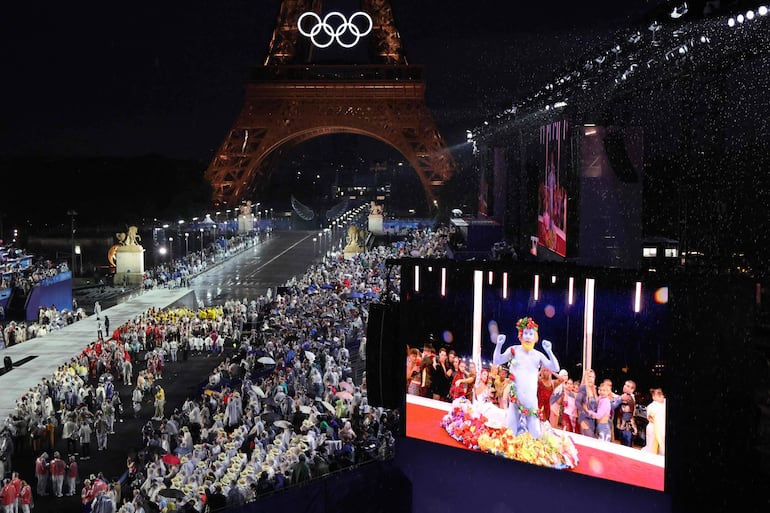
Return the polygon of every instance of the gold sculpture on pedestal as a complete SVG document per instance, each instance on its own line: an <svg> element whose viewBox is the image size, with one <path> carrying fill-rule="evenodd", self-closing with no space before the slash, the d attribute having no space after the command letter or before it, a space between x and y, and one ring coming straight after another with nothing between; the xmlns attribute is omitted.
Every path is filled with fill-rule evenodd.
<svg viewBox="0 0 770 513"><path fill-rule="evenodd" d="M364 229L360 229L354 225L349 225L347 232L347 245L344 247L343 252L345 257L351 257L364 251L364 247L366 240L367 233Z"/></svg>
<svg viewBox="0 0 770 513"><path fill-rule="evenodd" d="M107 257L114 274L114 278L125 285L135 285L141 283L144 270L144 249L139 243L141 236L139 235L137 226L129 226L126 232L120 232L115 234L118 243L111 246L108 252Z"/></svg>

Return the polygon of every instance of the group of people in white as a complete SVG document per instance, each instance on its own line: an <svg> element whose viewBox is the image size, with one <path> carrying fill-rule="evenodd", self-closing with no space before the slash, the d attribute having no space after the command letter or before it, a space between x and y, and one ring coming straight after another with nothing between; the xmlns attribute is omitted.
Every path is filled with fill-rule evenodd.
<svg viewBox="0 0 770 513"><path fill-rule="evenodd" d="M310 268L304 275L288 281L280 294L271 292L255 300L234 301L193 311L151 309L97 341L20 399L5 428L15 435L28 432L30 425L52 424L55 433L67 425L66 439L78 445L67 450L88 459L91 435L100 421L106 424L103 437L97 436L96 450L102 449L123 414L122 400L105 374L127 385L136 377L137 389L156 391L164 362L176 361L181 350L221 356L226 341L239 341L240 359L225 359L210 373L208 390L199 398L189 399L170 415L154 410L161 434L147 437L147 445L157 444L180 459L172 465L157 458L147 462L140 485L113 504L126 512L135 510L139 501L152 501L168 509L168 499L158 492L169 486L185 492L185 503L201 512L203 506L201 495L212 491L212 472L225 493L236 501L255 497L261 489L273 489L323 474L340 462L351 462L361 455L355 443L370 438L382 453L392 452L397 413L368 406L365 375L354 375L349 347L358 345L358 357L364 359L368 303L398 286L398 276L385 277L384 259L402 256L441 256L441 239L427 230L414 232L409 240L376 248L347 259L338 255ZM85 480L81 494L85 502L104 501L112 489L94 488L93 480ZM258 358L267 357L275 363L267 368ZM136 356L146 350L143 370ZM130 464L125 478L132 477ZM112 393L103 390L109 383Z"/></svg>

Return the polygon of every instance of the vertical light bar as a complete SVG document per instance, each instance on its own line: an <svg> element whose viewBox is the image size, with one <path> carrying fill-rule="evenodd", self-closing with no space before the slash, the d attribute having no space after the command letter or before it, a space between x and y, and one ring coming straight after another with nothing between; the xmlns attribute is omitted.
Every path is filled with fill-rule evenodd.
<svg viewBox="0 0 770 513"><path fill-rule="evenodd" d="M507 299L508 295L507 293L508 289L508 273L504 271L503 276L502 293L502 297L503 299Z"/></svg>
<svg viewBox="0 0 770 513"><path fill-rule="evenodd" d="M539 282L540 280L539 275L535 275L534 278L534 284L533 297L536 302L539 298Z"/></svg>
<svg viewBox="0 0 770 513"><path fill-rule="evenodd" d="M641 309L641 301L642 283L637 281L635 286L634 307L634 312L639 313Z"/></svg>
<svg viewBox="0 0 770 513"><path fill-rule="evenodd" d="M570 277L569 279L568 288L568 305L572 306L574 299L574 277Z"/></svg>
<svg viewBox="0 0 770 513"><path fill-rule="evenodd" d="M419 292L420 288L420 271L419 266L415 266L414 269L414 290L415 292Z"/></svg>
<svg viewBox="0 0 770 513"><path fill-rule="evenodd" d="M491 285L493 284L493 273L494 272L490 271L488 273L488 284Z"/></svg>
<svg viewBox="0 0 770 513"><path fill-rule="evenodd" d="M442 266L441 271L441 296L444 297L446 296L446 268Z"/></svg>
<svg viewBox="0 0 770 513"><path fill-rule="evenodd" d="M584 323L583 354L583 370L591 369L592 361L592 345L594 318L594 298L595 280L589 277L586 281L585 300Z"/></svg>
<svg viewBox="0 0 770 513"><path fill-rule="evenodd" d="M472 342L473 346L472 357L473 361L479 363L481 359L482 316L483 279L483 272L477 269L474 273L473 302L472 329Z"/></svg>
<svg viewBox="0 0 770 513"><path fill-rule="evenodd" d="M555 275L552 275L551 278L551 283L554 284L555 284L557 279Z"/></svg>

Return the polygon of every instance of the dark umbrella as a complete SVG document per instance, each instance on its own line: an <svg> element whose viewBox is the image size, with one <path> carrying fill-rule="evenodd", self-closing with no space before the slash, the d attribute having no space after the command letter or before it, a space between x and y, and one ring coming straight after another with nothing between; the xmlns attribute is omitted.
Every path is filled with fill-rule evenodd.
<svg viewBox="0 0 770 513"><path fill-rule="evenodd" d="M268 425L272 423L276 420L278 420L282 418L280 414L276 412L268 412L261 414L262 421L267 425Z"/></svg>
<svg viewBox="0 0 770 513"><path fill-rule="evenodd" d="M164 455L168 452L159 445L151 444L152 445L147 445L143 450L146 454L150 455L156 453L160 455Z"/></svg>
<svg viewBox="0 0 770 513"><path fill-rule="evenodd" d="M164 488L159 491L158 494L164 497L174 499L182 499L187 495L181 490L173 488Z"/></svg>

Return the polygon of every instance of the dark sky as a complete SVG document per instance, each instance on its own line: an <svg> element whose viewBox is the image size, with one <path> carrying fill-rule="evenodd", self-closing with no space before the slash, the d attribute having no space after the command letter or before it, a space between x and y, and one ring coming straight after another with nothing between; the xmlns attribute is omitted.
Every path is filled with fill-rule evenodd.
<svg viewBox="0 0 770 513"><path fill-rule="evenodd" d="M241 107L244 77L247 67L260 64L265 56L280 4L279 0L192 0L184 2L134 2L114 5L91 1L57 2L15 2L10 16L4 15L2 40L4 72L2 110L0 117L0 155L34 153L121 156L153 154L208 162ZM476 105L507 101L510 90L548 76L549 68L565 58L568 46L596 44L609 27L626 25L661 3L653 0L596 0L589 2L512 2L508 0L484 0L480 2L392 0L394 14L410 64L425 65L428 85L428 103L440 125L470 123L466 118L477 113ZM341 0L325 2L327 8L356 9L358 2ZM494 88L504 82L506 90Z"/></svg>
<svg viewBox="0 0 770 513"><path fill-rule="evenodd" d="M3 69L0 102L0 157L54 155L106 158L154 155L190 161L205 169L243 105L244 80L249 67L261 64L266 54L281 0L200 0L111 4L91 1L43 2L15 2L4 11L0 41ZM477 127L490 113L497 113L551 81L559 70L574 69L580 58L604 51L631 27L638 27L649 38L646 28L653 19L672 24L667 14L676 0L593 0L588 2L487 0L390 0L409 64L425 66L426 102L449 146L462 145L466 129ZM735 129L749 135L748 143L738 137L736 146L747 154L759 154L770 129L766 119L751 113L756 101L768 103L765 84L752 78L727 84L724 90L704 90L721 96L724 113L704 112L715 122L703 131L720 136ZM126 177L94 173L90 167L72 171L53 165L39 171L70 188L42 187L73 200L66 205L89 202L90 186L97 186L99 197L113 197L131 202L141 190L166 188L154 166ZM707 177L705 195L694 184L690 191L703 202L687 208L729 218L735 226L751 227L720 191L731 190L729 197L741 196L745 205L762 205L764 200L751 186L733 192L727 184L735 172ZM3 203L0 209L8 224L14 213L30 211L28 193L41 187L35 175L5 167L3 173ZM698 0L688 2L693 23L757 5L749 0ZM660 117L660 141L669 139L679 146L684 134L669 136L668 115L682 109L674 104L673 109L659 109L647 118ZM707 111L714 102L695 89L688 108ZM323 9L358 10L358 0L326 0ZM670 160L656 168L665 178L681 172L683 164ZM754 62L750 77L767 76L765 62ZM664 183L660 197L664 203L678 200ZM718 168L734 167L733 155L726 151ZM755 232L746 227L740 239L751 241ZM703 152L703 165L720 162ZM699 181L706 175L695 170L691 178ZM753 165L744 165L742 173L749 173ZM175 176L184 176L185 168L180 168ZM733 230L719 231L733 238ZM705 16L706 7L718 10ZM651 102L637 100L637 107ZM702 229L709 233L710 221Z"/></svg>

